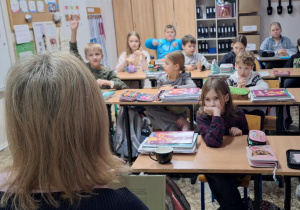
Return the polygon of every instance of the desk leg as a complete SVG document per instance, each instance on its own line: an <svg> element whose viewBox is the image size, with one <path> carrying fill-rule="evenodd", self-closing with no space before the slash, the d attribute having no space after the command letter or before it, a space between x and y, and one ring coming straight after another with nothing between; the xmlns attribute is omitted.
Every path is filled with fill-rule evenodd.
<svg viewBox="0 0 300 210"><path fill-rule="evenodd" d="M283 133L283 106L277 106L277 111L276 116L277 114L276 127L276 134L278 135L282 135Z"/></svg>
<svg viewBox="0 0 300 210"><path fill-rule="evenodd" d="M156 87L156 80L154 79L150 79L152 89L154 87Z"/></svg>
<svg viewBox="0 0 300 210"><path fill-rule="evenodd" d="M190 111L190 126L191 130L194 130L194 116L193 109L193 105L189 105L188 107Z"/></svg>
<svg viewBox="0 0 300 210"><path fill-rule="evenodd" d="M260 175L254 175L254 209L259 209L260 203L260 197L259 199L260 189L259 191L260 187Z"/></svg>
<svg viewBox="0 0 300 210"><path fill-rule="evenodd" d="M290 210L291 206L291 177L289 176L284 176L285 188L285 192L284 190L285 195L284 202L284 209L286 210Z"/></svg>
<svg viewBox="0 0 300 210"><path fill-rule="evenodd" d="M138 80L139 85L139 89L143 89L142 84L142 80Z"/></svg>
<svg viewBox="0 0 300 210"><path fill-rule="evenodd" d="M109 121L109 134L110 148L113 153L114 153L113 144L113 129L112 120L111 109L111 105L106 105L108 113Z"/></svg>
<svg viewBox="0 0 300 210"><path fill-rule="evenodd" d="M130 130L130 123L129 119L128 106L123 106L124 111L125 123L125 128L127 143L128 151L128 155L129 163L131 166L132 162L132 146Z"/></svg>

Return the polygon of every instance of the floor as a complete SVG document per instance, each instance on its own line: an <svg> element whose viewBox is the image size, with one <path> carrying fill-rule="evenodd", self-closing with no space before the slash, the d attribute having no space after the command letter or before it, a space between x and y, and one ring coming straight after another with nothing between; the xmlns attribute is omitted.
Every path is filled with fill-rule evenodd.
<svg viewBox="0 0 300 210"><path fill-rule="evenodd" d="M190 204L192 210L197 210L201 209L200 196L200 184L198 180L193 186L190 182L190 179L182 178L177 181L177 185L178 185ZM283 209L284 203L284 188L279 188L274 181L263 181L263 199L272 203L276 204L278 207ZM5 168L11 164L11 160L10 155L8 148L0 151L0 172L6 169ZM214 210L219 207L217 202L211 203L211 195L209 187L207 183L205 185L205 205L206 209L210 210ZM299 182L299 178L292 178L292 198L291 209L293 210L300 209L300 201L297 200L295 196L295 190ZM293 123L290 127L290 131L298 131L299 120L297 119L298 113L298 109L294 107L291 110L293 118ZM248 196L252 199L254 198L253 189L253 181L251 181L248 190ZM242 188L241 189L241 195L243 195Z"/></svg>

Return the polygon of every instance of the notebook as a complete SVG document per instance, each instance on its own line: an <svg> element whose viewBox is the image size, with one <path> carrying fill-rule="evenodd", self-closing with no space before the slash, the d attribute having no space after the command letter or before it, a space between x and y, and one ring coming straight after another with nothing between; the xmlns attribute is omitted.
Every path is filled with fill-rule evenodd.
<svg viewBox="0 0 300 210"><path fill-rule="evenodd" d="M265 90L251 90L250 93L250 97L249 97L252 102L265 101L290 101L294 100L294 96L289 93L286 89L269 89Z"/></svg>
<svg viewBox="0 0 300 210"><path fill-rule="evenodd" d="M102 95L104 98L104 100L107 100L115 96L115 91L102 91Z"/></svg>
<svg viewBox="0 0 300 210"><path fill-rule="evenodd" d="M260 146L248 146L246 147L247 157L250 165L254 167L276 167L278 163L278 160L271 146L269 145L262 145Z"/></svg>

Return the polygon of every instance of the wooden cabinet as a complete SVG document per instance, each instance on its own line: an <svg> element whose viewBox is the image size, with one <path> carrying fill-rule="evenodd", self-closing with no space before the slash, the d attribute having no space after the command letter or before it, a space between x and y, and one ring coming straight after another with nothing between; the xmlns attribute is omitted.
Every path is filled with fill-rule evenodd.
<svg viewBox="0 0 300 210"><path fill-rule="evenodd" d="M142 43L142 48L149 52L150 55L156 56L156 52L145 48L144 41L150 38L164 38L164 30L166 25L171 24L175 26L177 30L176 38L181 39L185 35L190 34L196 37L195 10L195 0L113 0L114 17L117 43L118 55L126 50L127 33L132 30L136 30L140 34Z"/></svg>

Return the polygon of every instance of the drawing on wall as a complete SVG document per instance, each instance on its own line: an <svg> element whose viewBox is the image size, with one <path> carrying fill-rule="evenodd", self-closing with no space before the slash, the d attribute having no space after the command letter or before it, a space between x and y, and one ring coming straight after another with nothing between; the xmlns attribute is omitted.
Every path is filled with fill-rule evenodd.
<svg viewBox="0 0 300 210"><path fill-rule="evenodd" d="M64 3L64 12L66 20L66 21L70 21L71 20L71 16L75 14L80 15L79 1L77 0L65 0Z"/></svg>
<svg viewBox="0 0 300 210"><path fill-rule="evenodd" d="M19 5L22 13L27 13L28 12L28 8L27 1L25 0L19 0Z"/></svg>
<svg viewBox="0 0 300 210"><path fill-rule="evenodd" d="M44 23L39 23L36 22L32 23L34 35L36 46L37 54L41 54L46 52L47 51L46 36L45 26Z"/></svg>
<svg viewBox="0 0 300 210"><path fill-rule="evenodd" d="M52 13L59 12L59 8L57 3L55 2L49 2L48 4L49 12Z"/></svg>
<svg viewBox="0 0 300 210"><path fill-rule="evenodd" d="M103 59L101 60L101 64L105 66L108 66L108 62L106 46L106 41L104 28L103 19L101 13L101 9L99 8L87 8L88 19L91 37L90 42L92 42L100 44L102 46L102 50L104 55Z"/></svg>
<svg viewBox="0 0 300 210"><path fill-rule="evenodd" d="M37 13L37 11L35 1L31 0L28 1L29 11L31 13Z"/></svg>
<svg viewBox="0 0 300 210"><path fill-rule="evenodd" d="M16 50L17 56L19 60L24 60L29 57L35 55L35 53L34 44L32 40L31 42L29 42L21 44L16 44Z"/></svg>
<svg viewBox="0 0 300 210"><path fill-rule="evenodd" d="M10 0L10 5L12 14L13 13L20 13L20 8L18 0Z"/></svg>
<svg viewBox="0 0 300 210"><path fill-rule="evenodd" d="M37 11L41 13L41 12L45 12L44 8L44 4L43 0L37 0L36 4L37 2Z"/></svg>

